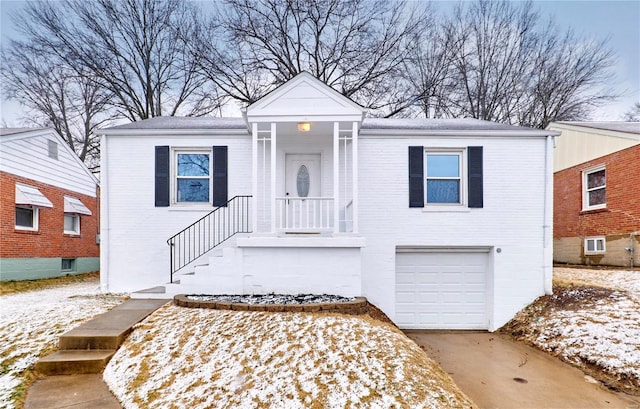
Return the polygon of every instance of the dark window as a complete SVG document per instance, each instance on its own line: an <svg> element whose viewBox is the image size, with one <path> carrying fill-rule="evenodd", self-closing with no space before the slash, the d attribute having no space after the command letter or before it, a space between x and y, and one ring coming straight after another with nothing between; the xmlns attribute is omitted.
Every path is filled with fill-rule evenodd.
<svg viewBox="0 0 640 409"><path fill-rule="evenodd" d="M64 271L75 271L76 260L74 259L64 259L63 257L61 265L61 270Z"/></svg>
<svg viewBox="0 0 640 409"><path fill-rule="evenodd" d="M15 215L15 224L17 227L30 228L34 228L34 215L35 211L33 207L16 206L15 210L16 214Z"/></svg>

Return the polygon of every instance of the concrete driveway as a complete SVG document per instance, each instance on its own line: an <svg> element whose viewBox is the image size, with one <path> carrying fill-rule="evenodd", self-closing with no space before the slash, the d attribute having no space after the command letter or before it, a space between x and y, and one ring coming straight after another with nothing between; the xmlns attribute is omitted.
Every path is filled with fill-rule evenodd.
<svg viewBox="0 0 640 409"><path fill-rule="evenodd" d="M408 330L404 333L421 346L429 356L440 364L444 370L450 374L460 388L464 392L482 409L547 409L573 408L578 409L599 408L619 408L636 409L640 408L640 398L610 391L580 371L543 352L513 341L501 334L472 331L428 331Z"/></svg>

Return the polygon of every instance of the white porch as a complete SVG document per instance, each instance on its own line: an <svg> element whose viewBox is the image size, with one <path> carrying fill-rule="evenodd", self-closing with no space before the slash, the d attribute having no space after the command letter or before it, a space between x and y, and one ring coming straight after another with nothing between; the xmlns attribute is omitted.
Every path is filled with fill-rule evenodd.
<svg viewBox="0 0 640 409"><path fill-rule="evenodd" d="M311 234L323 233L333 235L358 233L358 134L364 113L364 109L306 73L303 73L246 109L245 115L252 137L252 190L253 204L251 217L254 235Z"/></svg>
<svg viewBox="0 0 640 409"><path fill-rule="evenodd" d="M254 235L276 235L284 234L321 233L325 234L358 233L358 213L357 180L358 168L357 147L359 122L309 122L312 130L304 133L297 130L297 122L252 123L252 192L253 202L251 219Z"/></svg>

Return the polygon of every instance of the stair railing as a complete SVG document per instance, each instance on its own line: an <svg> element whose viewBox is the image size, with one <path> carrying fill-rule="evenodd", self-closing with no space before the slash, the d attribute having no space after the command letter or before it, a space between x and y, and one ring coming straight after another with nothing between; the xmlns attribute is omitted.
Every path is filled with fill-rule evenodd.
<svg viewBox="0 0 640 409"><path fill-rule="evenodd" d="M170 283L174 282L173 277L176 272L198 258L238 233L251 233L250 218L250 208L252 196L240 196L232 197L224 206L218 207L167 240L167 243L170 247Z"/></svg>

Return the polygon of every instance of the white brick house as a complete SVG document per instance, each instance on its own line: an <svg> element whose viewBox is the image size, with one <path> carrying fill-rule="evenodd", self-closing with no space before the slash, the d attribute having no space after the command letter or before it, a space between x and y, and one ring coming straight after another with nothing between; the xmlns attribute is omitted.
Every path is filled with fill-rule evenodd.
<svg viewBox="0 0 640 409"><path fill-rule="evenodd" d="M304 72L247 108L243 118L156 118L103 130L101 175L102 197L101 279L104 291L132 291L153 287L159 297L180 293L327 293L365 296L404 328L497 329L533 299L551 291L553 138L559 133L473 120L402 120L365 118L365 110Z"/></svg>

